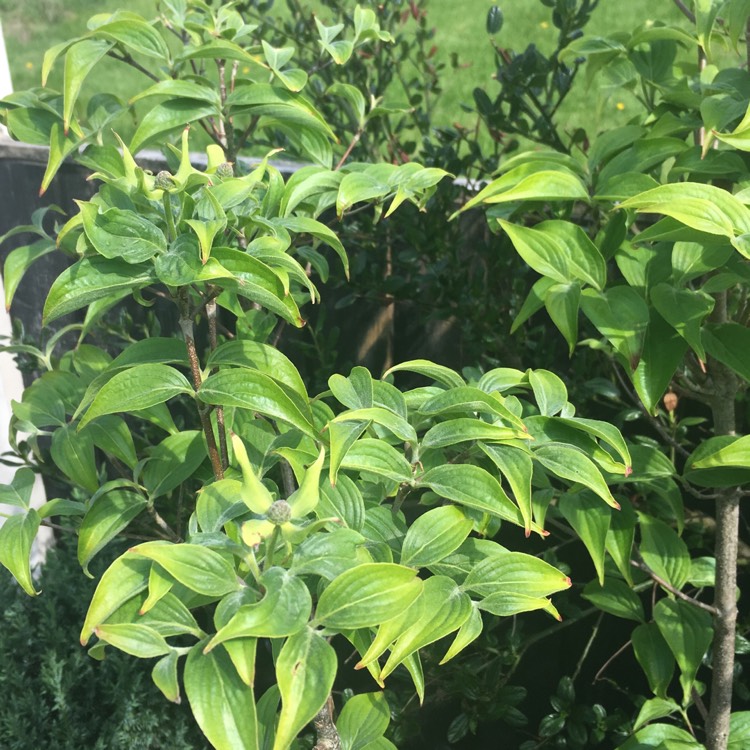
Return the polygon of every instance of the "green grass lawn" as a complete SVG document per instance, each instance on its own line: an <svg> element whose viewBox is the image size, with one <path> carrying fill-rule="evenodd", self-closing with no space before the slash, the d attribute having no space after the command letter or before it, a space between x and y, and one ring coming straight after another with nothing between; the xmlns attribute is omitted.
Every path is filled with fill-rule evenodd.
<svg viewBox="0 0 750 750"><path fill-rule="evenodd" d="M0 0L0 10L15 89L19 90L39 85L42 56L47 47L83 32L89 16L121 7L151 17L156 10L153 0L48 0ZM472 88L483 85L493 97L494 54L485 30L486 12L493 3L488 0L429 0L428 20L434 28L438 59L447 63L454 52L461 66L456 70L446 68L442 96L435 111L435 124L439 126L456 122L468 122L470 118L461 108L461 103L472 104ZM589 96L583 81L579 81L559 113L560 121L567 131L583 124L591 135L602 128L625 123L639 109L636 100L627 92L611 91L608 97ZM544 51L554 46L557 31L551 24L551 11L536 0L508 0L500 4L505 14L505 23L497 39L499 45L521 50L531 41ZM647 0L602 0L588 28L589 33L606 34L618 29L626 29L650 19L671 22L679 19L679 13L671 2L654 3ZM135 86L140 86L141 74L125 70L117 62L103 62L87 84L89 94L98 88L124 97L132 94ZM58 86L62 70L55 70L50 85ZM281 0L276 0L279 7L285 5ZM598 101L594 108L589 101Z"/></svg>

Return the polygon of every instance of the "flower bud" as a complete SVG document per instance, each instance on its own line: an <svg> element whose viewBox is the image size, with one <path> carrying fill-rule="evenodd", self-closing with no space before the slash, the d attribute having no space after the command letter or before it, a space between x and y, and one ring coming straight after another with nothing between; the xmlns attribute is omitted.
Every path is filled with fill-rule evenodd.
<svg viewBox="0 0 750 750"><path fill-rule="evenodd" d="M663 403L665 408L669 413L673 413L677 408L679 401L678 395L671 391L667 392L663 399Z"/></svg>
<svg viewBox="0 0 750 750"><path fill-rule="evenodd" d="M221 179L228 179L234 177L234 172L232 163L228 162L223 162L217 166L216 171L216 176Z"/></svg>
<svg viewBox="0 0 750 750"><path fill-rule="evenodd" d="M276 500L269 508L266 515L267 520L278 526L288 522L291 518L292 510L290 504L285 500Z"/></svg>
<svg viewBox="0 0 750 750"><path fill-rule="evenodd" d="M174 187L174 182L171 174L167 170L159 171L155 177L154 187L158 189L164 190L168 190Z"/></svg>

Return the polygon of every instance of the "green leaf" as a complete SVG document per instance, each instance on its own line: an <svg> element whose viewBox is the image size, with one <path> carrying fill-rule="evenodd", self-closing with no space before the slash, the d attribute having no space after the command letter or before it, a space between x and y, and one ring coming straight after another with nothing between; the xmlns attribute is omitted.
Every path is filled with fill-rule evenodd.
<svg viewBox="0 0 750 750"><path fill-rule="evenodd" d="M595 498L590 496L586 493L566 493L560 498L559 505L560 511L587 548L595 567L600 585L604 586L604 566L605 542L610 523L611 511L605 507Z"/></svg>
<svg viewBox="0 0 750 750"><path fill-rule="evenodd" d="M392 367L383 374L384 379L390 374L396 372L404 371L416 373L424 376L448 388L458 388L466 385L463 379L454 371L446 367L431 362L427 360L411 360Z"/></svg>
<svg viewBox="0 0 750 750"><path fill-rule="evenodd" d="M422 648L459 629L471 614L473 608L469 597L452 579L442 576L432 576L424 582L422 598L423 606L422 616L397 639L380 674L380 683L400 664L410 655Z"/></svg>
<svg viewBox="0 0 750 750"><path fill-rule="evenodd" d="M690 555L686 544L671 527L659 520L648 515L639 513L641 539L639 550L644 561L653 572L675 588L680 589L687 582L690 572Z"/></svg>
<svg viewBox="0 0 750 750"><path fill-rule="evenodd" d="M547 289L544 299L544 303L551 320L563 336L568 344L570 357L572 354L578 341L578 316L580 297L580 285L576 283L570 284L554 284Z"/></svg>
<svg viewBox="0 0 750 750"><path fill-rule="evenodd" d="M371 743L382 737L390 722L390 708L383 692L357 694L346 702L336 722L336 726L341 740L342 750L362 750Z"/></svg>
<svg viewBox="0 0 750 750"><path fill-rule="evenodd" d="M345 630L376 626L406 609L422 592L422 581L417 578L415 569L390 563L370 563L357 566L343 573L333 580L320 597L316 610L315 620L324 627L339 630Z"/></svg>
<svg viewBox="0 0 750 750"><path fill-rule="evenodd" d="M258 370L291 389L307 403L308 395L304 382L297 369L288 357L273 347L259 342L247 340L233 340L222 343L210 354L206 363L207 369L227 365L242 367Z"/></svg>
<svg viewBox="0 0 750 750"><path fill-rule="evenodd" d="M319 518L328 518L335 517L340 519L340 523L356 531L361 531L365 517L365 507L363 498L356 484L348 477L342 474L338 477L335 487L325 483L321 486L321 495L319 503L316 509Z"/></svg>
<svg viewBox="0 0 750 750"><path fill-rule="evenodd" d="M640 709L633 728L636 731L643 726L656 719L660 719L672 715L680 710L678 704L671 700L666 700L656 697L644 702Z"/></svg>
<svg viewBox="0 0 750 750"><path fill-rule="evenodd" d="M224 646L243 683L252 689L254 687L256 667L258 639L254 638L245 638L225 642Z"/></svg>
<svg viewBox="0 0 750 750"><path fill-rule="evenodd" d="M481 204L492 204L530 200L537 201L580 200L588 202L589 196L579 177L567 171L536 169L529 175L527 165L521 165L498 178L485 187L462 207L461 212Z"/></svg>
<svg viewBox="0 0 750 750"><path fill-rule="evenodd" d="M431 415L447 412L456 412L466 414L466 412L478 412L497 416L509 424L521 430L525 429L524 422L505 405L505 399L497 392L487 393L479 388L472 386L460 386L449 388L424 401L419 408L420 414Z"/></svg>
<svg viewBox="0 0 750 750"><path fill-rule="evenodd" d="M137 463L137 458L132 434L126 422L120 417L110 415L100 417L87 425L85 432L89 434L95 446L122 461L129 468L134 469Z"/></svg>
<svg viewBox="0 0 750 750"><path fill-rule="evenodd" d="M397 482L409 482L412 478L412 468L408 461L394 448L381 440L365 438L357 440L349 449L341 462L340 467L344 469L355 470L372 474Z"/></svg>
<svg viewBox="0 0 750 750"><path fill-rule="evenodd" d="M213 116L221 116L217 109L214 105L189 98L175 98L157 104L149 109L141 121L129 145L130 152L134 154L156 139L163 139L170 133L179 128L183 128L192 122Z"/></svg>
<svg viewBox="0 0 750 750"><path fill-rule="evenodd" d="M113 260L94 257L82 259L61 273L52 285L45 303L43 317L45 324L61 316L87 306L97 300L110 296L117 291L131 291L143 288L156 280L151 266L136 267L121 260Z"/></svg>
<svg viewBox="0 0 750 750"><path fill-rule="evenodd" d="M472 530L473 522L463 511L455 506L448 505L430 510L416 519L409 528L403 543L401 557L401 564L419 568L438 562L458 548Z"/></svg>
<svg viewBox="0 0 750 750"><path fill-rule="evenodd" d="M364 421L368 423L373 422L384 427L400 440L416 444L417 436L415 429L403 418L389 410L381 407L370 407L372 408L348 410L338 415L332 422L336 423L354 421Z"/></svg>
<svg viewBox="0 0 750 750"><path fill-rule="evenodd" d="M204 652L210 651L218 645L232 639L250 637L280 638L293 635L305 627L312 609L312 601L307 587L301 578L279 567L273 567L266 571L260 581L266 593L259 603L242 605L228 622L221 628L205 647Z"/></svg>
<svg viewBox="0 0 750 750"><path fill-rule="evenodd" d="M706 317L710 314L714 306L714 298L704 292L685 289L678 289L668 284L661 283L651 289L651 300L659 314L685 339L698 356L700 360L705 362L706 356L701 339L701 326Z"/></svg>
<svg viewBox="0 0 750 750"><path fill-rule="evenodd" d="M96 466L93 440L91 434L87 432L77 432L73 426L67 425L55 431L53 435L50 447L50 456L60 471L74 483L83 487L91 493L95 492L99 486L99 479Z"/></svg>
<svg viewBox="0 0 750 750"><path fill-rule="evenodd" d="M97 627L94 632L99 639L132 656L139 658L152 658L170 653L170 648L163 636L152 628L145 625L125 623L127 624L104 624Z"/></svg>
<svg viewBox="0 0 750 750"><path fill-rule="evenodd" d="M648 679L649 685L653 693L662 699L667 700L667 690L672 679L675 661L669 646L662 635L658 626L654 622L636 627L631 636L634 650L636 657Z"/></svg>
<svg viewBox="0 0 750 750"><path fill-rule="evenodd" d="M702 331L702 340L706 350L713 357L729 367L746 381L750 381L750 329L738 323L727 323L708 326Z"/></svg>
<svg viewBox="0 0 750 750"><path fill-rule="evenodd" d="M65 56L64 77L64 95L63 116L65 133L67 133L73 115L75 104L85 79L94 67L113 46L112 42L105 40L88 39L77 42L69 47Z"/></svg>
<svg viewBox="0 0 750 750"><path fill-rule="evenodd" d="M480 467L471 465L452 465L446 464L434 468L425 473L419 480L419 485L428 487L440 496L453 501L461 505L500 517L522 527L524 526L524 520L520 510L508 497L497 480L488 472Z"/></svg>
<svg viewBox="0 0 750 750"><path fill-rule="evenodd" d="M421 594L410 606L398 615L387 620L380 625L371 643L365 638L369 646L364 651L359 662L355 665L355 669L360 669L366 667L376 681L380 684L380 666L378 662L383 653L391 647L395 640L421 618L424 611L424 602ZM364 630L359 632L364 634Z"/></svg>
<svg viewBox="0 0 750 750"><path fill-rule="evenodd" d="M330 444L329 481L334 486L338 480L339 471L342 462L351 447L369 427L370 422L331 422L328 427L328 433Z"/></svg>
<svg viewBox="0 0 750 750"><path fill-rule="evenodd" d="M545 306L545 301L548 291L559 284L554 279L544 276L534 283L511 326L510 333L512 334L516 332L520 326Z"/></svg>
<svg viewBox="0 0 750 750"><path fill-rule="evenodd" d="M516 447L499 445L487 445L480 442L479 446L499 469L510 486L517 504L524 520L524 527L527 537L530 533L532 524L532 484L533 463L529 453Z"/></svg>
<svg viewBox="0 0 750 750"><path fill-rule="evenodd" d="M132 52L166 62L170 60L169 49L158 31L145 21L129 15L128 18L114 20L96 27L94 34L118 43L128 48Z"/></svg>
<svg viewBox="0 0 750 750"><path fill-rule="evenodd" d="M305 629L288 639L280 651L276 664L276 677L281 696L282 705L273 746L273 750L287 750L304 726L312 720L328 699L336 674L338 661L334 649L325 639L309 628Z"/></svg>
<svg viewBox="0 0 750 750"><path fill-rule="evenodd" d="M328 383L332 393L342 404L352 409L369 408L373 407L373 381L368 369L361 367L354 367L348 377L335 374L329 378Z"/></svg>
<svg viewBox="0 0 750 750"><path fill-rule="evenodd" d="M581 595L604 612L611 614L617 617L633 620L640 623L646 622L642 603L636 593L625 583L610 577L605 580L603 584L593 581L586 585Z"/></svg>
<svg viewBox="0 0 750 750"><path fill-rule="evenodd" d="M729 245L705 245L695 242L674 242L671 259L673 269L672 273L675 283L682 285L711 271L725 266L733 254L732 249Z"/></svg>
<svg viewBox="0 0 750 750"><path fill-rule="evenodd" d="M163 364L142 364L118 373L99 390L79 425L78 430L97 417L118 412L130 412L148 408L162 403L179 394L193 394L193 389L183 374L174 368Z"/></svg>
<svg viewBox="0 0 750 750"><path fill-rule="evenodd" d="M441 665L446 663L453 658L477 638L481 633L483 626L481 614L477 606L472 601L472 609L469 616L459 630L449 649L439 663Z"/></svg>
<svg viewBox="0 0 750 750"><path fill-rule="evenodd" d="M15 578L27 594L33 596L39 593L35 590L30 567L30 559L31 549L40 524L40 517L36 510L30 508L26 513L13 515L5 519L0 529L0 562Z"/></svg>
<svg viewBox="0 0 750 750"><path fill-rule="evenodd" d="M715 235L725 236L731 239L750 232L750 210L729 192L715 186L698 183L683 182L663 185L628 199L621 204L620 208L633 209L639 212L662 214L671 217L693 229ZM736 244L735 249L741 250Z"/></svg>
<svg viewBox="0 0 750 750"><path fill-rule="evenodd" d="M152 500L169 492L191 477L207 456L203 432L196 430L185 430L171 435L150 450L150 454L143 471L142 482Z"/></svg>
<svg viewBox="0 0 750 750"><path fill-rule="evenodd" d="M188 219L184 222L193 230L199 240L201 260L204 265L209 258L216 235L222 233L225 229L228 221L224 218L210 220Z"/></svg>
<svg viewBox="0 0 750 750"><path fill-rule="evenodd" d="M336 204L336 211L339 218L347 210L357 203L374 201L385 198L391 191L391 187L385 182L381 181L369 173L357 171L346 174L340 184Z"/></svg>
<svg viewBox="0 0 750 750"><path fill-rule="evenodd" d="M631 368L635 368L639 360L644 336L649 322L649 313L648 308L642 297L635 290L628 286L609 287L603 294L591 289L583 289L581 296L581 309L599 331L625 360Z"/></svg>
<svg viewBox="0 0 750 750"><path fill-rule="evenodd" d="M637 516L630 503L624 503L619 513L611 514L610 527L607 533L605 548L615 563L619 572L629 585L633 586L632 567L630 563L635 535L635 528L637 521Z"/></svg>
<svg viewBox="0 0 750 750"><path fill-rule="evenodd" d="M580 449L561 443L550 442L539 446L533 453L533 457L554 475L572 482L581 484L591 490L613 508L619 509L620 505L613 497L598 467Z"/></svg>
<svg viewBox="0 0 750 750"><path fill-rule="evenodd" d="M336 528L328 533L311 534L295 549L294 558L290 571L296 575L318 575L330 581L347 570L365 561L367 555L362 553L361 548L365 546L366 540L362 535L352 529L342 528Z"/></svg>
<svg viewBox="0 0 750 750"><path fill-rule="evenodd" d="M88 575L88 565L92 558L102 549L134 519L146 507L146 500L141 494L125 489L114 489L98 498L84 516L79 532L78 541L78 560L85 573Z"/></svg>
<svg viewBox="0 0 750 750"><path fill-rule="evenodd" d="M541 414L547 416L553 416L562 410L567 403L567 390L562 380L552 372L545 370L530 370L527 375Z"/></svg>
<svg viewBox="0 0 750 750"><path fill-rule="evenodd" d="M204 546L189 543L173 544L159 541L140 544L128 550L127 556L135 556L144 557L157 563L180 583L199 594L210 597L219 597L240 589L240 583L231 565L218 553Z"/></svg>
<svg viewBox="0 0 750 750"><path fill-rule="evenodd" d="M462 587L484 597L495 595L515 594L520 592L529 597L545 597L553 593L568 589L571 585L570 578L548 563L536 557L524 553L503 551L489 554L472 567Z"/></svg>
<svg viewBox="0 0 750 750"><path fill-rule="evenodd" d="M176 651L170 651L167 655L158 661L154 666L151 674L153 682L156 686L169 701L180 704L181 700L177 669L178 661L178 655Z"/></svg>
<svg viewBox="0 0 750 750"><path fill-rule="evenodd" d="M332 248L338 256L343 266L347 279L349 275L349 266L348 257L344 248L339 238L332 230L322 223L311 218L299 216L288 216L277 220L278 224L290 231L301 234L308 234Z"/></svg>
<svg viewBox="0 0 750 750"><path fill-rule="evenodd" d="M553 236L541 230L513 224L500 219L500 225L509 237L521 258L536 272L557 282L564 285L571 283L575 278L567 262L567 255Z"/></svg>
<svg viewBox="0 0 750 750"><path fill-rule="evenodd" d="M650 319L640 359L632 377L637 392L647 410L652 414L656 411L658 404L668 387L677 368L682 363L688 344L655 310L651 310Z"/></svg>
<svg viewBox="0 0 750 750"><path fill-rule="evenodd" d="M475 418L461 418L438 423L429 429L422 438L421 445L423 449L447 447L470 441L502 442L527 438L527 433L497 424L491 424Z"/></svg>
<svg viewBox="0 0 750 750"><path fill-rule="evenodd" d="M728 750L741 750L749 744L750 740L750 712L746 711L742 712L735 712L730 715L730 729L728 745Z"/></svg>
<svg viewBox="0 0 750 750"><path fill-rule="evenodd" d="M701 469L713 469L733 467L750 469L750 436L745 436L738 438L727 436L721 436L712 440L705 441L692 455L688 461L685 468L686 473Z"/></svg>
<svg viewBox="0 0 750 750"><path fill-rule="evenodd" d="M222 284L235 293L260 304L289 322L296 327L302 327L305 322L293 297L288 291L275 271L263 262L240 250L224 247L213 247L212 258L219 261L221 272L217 275L209 273L207 280L214 278L223 279ZM204 273L212 267L210 261L204 267ZM228 280L226 271L233 277Z"/></svg>
<svg viewBox="0 0 750 750"><path fill-rule="evenodd" d="M559 417L560 421L565 424L602 440L613 448L621 457L627 468L631 468L633 462L627 445L620 431L614 426L606 422L577 417L571 418L567 418Z"/></svg>
<svg viewBox="0 0 750 750"><path fill-rule="evenodd" d="M96 250L103 256L110 259L120 258L128 263L135 264L148 260L158 253L166 251L167 247L166 238L160 229L150 221L134 212L113 208L100 213L98 207L91 203L79 202L85 234Z"/></svg>
<svg viewBox="0 0 750 750"><path fill-rule="evenodd" d="M308 100L299 94L277 86L256 83L249 85L238 85L227 98L225 106L254 115L265 115L286 125L296 125L335 139L335 135L323 117Z"/></svg>
<svg viewBox="0 0 750 750"><path fill-rule="evenodd" d="M198 396L203 403L220 405L225 407L237 407L257 412L266 416L289 424L311 437L316 438L317 434L309 419L273 379L263 373L243 368L223 370L206 378L198 392Z"/></svg>
<svg viewBox="0 0 750 750"><path fill-rule="evenodd" d="M22 467L17 470L10 484L0 485L0 504L11 505L28 510L36 477L35 473L30 468Z"/></svg>
<svg viewBox="0 0 750 750"><path fill-rule="evenodd" d="M654 620L675 658L680 669L680 681L683 691L683 705L688 705L691 700L691 693L697 671L705 654L709 647L713 638L712 620L710 614L684 601L664 598L660 600L654 608Z"/></svg>
<svg viewBox="0 0 750 750"><path fill-rule="evenodd" d="M200 728L216 750L259 750L257 718L253 690L243 683L230 659L222 649L206 654L202 654L202 644L198 644L189 652L184 672L184 685L191 709Z"/></svg>
<svg viewBox="0 0 750 750"><path fill-rule="evenodd" d="M151 561L126 555L115 560L103 575L95 591L87 612L80 636L81 645L86 645L95 628L104 622L122 605L144 590L148 584Z"/></svg>
<svg viewBox="0 0 750 750"><path fill-rule="evenodd" d="M5 291L5 302L6 310L10 310L11 304L20 283L26 272L35 261L55 250L55 244L47 239L41 239L31 244L16 248L7 255L3 269L3 280Z"/></svg>

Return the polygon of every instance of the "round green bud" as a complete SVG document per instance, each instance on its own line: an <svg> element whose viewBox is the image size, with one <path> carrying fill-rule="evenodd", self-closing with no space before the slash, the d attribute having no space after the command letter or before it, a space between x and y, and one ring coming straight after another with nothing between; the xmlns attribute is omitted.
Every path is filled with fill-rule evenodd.
<svg viewBox="0 0 750 750"><path fill-rule="evenodd" d="M172 175L166 170L162 170L157 173L154 184L155 188L163 190L168 190L174 187L174 183Z"/></svg>
<svg viewBox="0 0 750 750"><path fill-rule="evenodd" d="M287 522L291 519L292 510L290 504L285 500L278 500L273 502L267 512L266 516L268 520L275 525L281 525Z"/></svg>
<svg viewBox="0 0 750 750"><path fill-rule="evenodd" d="M228 162L223 162L217 166L215 174L218 178L223 179L228 179L234 177L234 172L232 163Z"/></svg>

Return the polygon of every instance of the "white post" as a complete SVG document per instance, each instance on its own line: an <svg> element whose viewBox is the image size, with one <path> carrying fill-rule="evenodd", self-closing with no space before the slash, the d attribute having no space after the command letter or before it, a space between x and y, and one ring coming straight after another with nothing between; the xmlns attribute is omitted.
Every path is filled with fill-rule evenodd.
<svg viewBox="0 0 750 750"><path fill-rule="evenodd" d="M11 415L11 400L20 400L23 390L22 377L11 354L0 352L0 454L9 451L8 433ZM12 93L13 89L7 55L1 25L0 26L0 98ZM51 529L41 528L32 552L31 559L32 568L36 568L44 560L47 550L54 540ZM7 342L12 332L10 319L3 302L0 306L0 338ZM32 507L39 507L47 500L41 477L37 475L32 494ZM0 464L0 484L9 484L15 472L13 468ZM0 513L10 513L19 509L0 504ZM0 298L4 300L4 289L0 275ZM0 126L0 137L8 137L4 127ZM0 526L4 519L0 515Z"/></svg>

